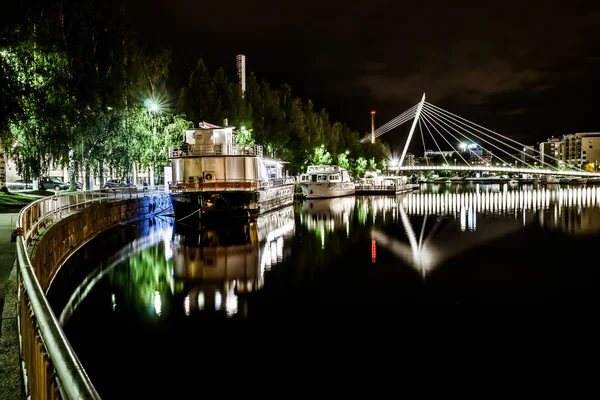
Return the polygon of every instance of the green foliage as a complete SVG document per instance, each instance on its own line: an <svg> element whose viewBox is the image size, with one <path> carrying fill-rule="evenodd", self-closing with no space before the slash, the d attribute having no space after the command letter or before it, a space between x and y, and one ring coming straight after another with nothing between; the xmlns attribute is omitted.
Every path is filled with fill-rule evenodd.
<svg viewBox="0 0 600 400"><path fill-rule="evenodd" d="M374 157L369 160L368 165L370 169L377 169L377 162L376 162Z"/></svg>
<svg viewBox="0 0 600 400"><path fill-rule="evenodd" d="M167 95L166 85L171 59L170 50L151 52L137 44L124 15L117 19L104 16L102 2L64 0L18 5L18 11L6 16L0 40L0 139L15 160L19 174L28 178L40 177L52 167L62 167L75 160L71 167L72 184L77 174L103 174L106 168L113 177L124 178L134 165L141 169L158 167L167 162L168 148L182 142L184 130L203 121L218 125L228 124L239 128L235 141L244 145L256 143L264 146L266 156L288 161L289 173L297 174L308 164L330 164L334 159L347 168L353 165L346 153L373 163L389 158L389 147L381 143L359 143L361 135L341 122L331 122L325 109L317 109L313 103L293 96L291 87L286 84L276 87L250 73L247 78L245 94L238 84L229 80L222 67L212 74L202 59L198 60L176 102ZM157 107L150 109L144 105L146 99Z"/></svg>
<svg viewBox="0 0 600 400"><path fill-rule="evenodd" d="M246 146L253 145L254 143L254 139L252 136L252 129L248 129L247 130L245 126L243 126L238 130L236 135L234 135L234 139L235 143L239 145Z"/></svg>
<svg viewBox="0 0 600 400"><path fill-rule="evenodd" d="M310 159L310 165L327 165L331 164L332 160L331 154L323 147L325 146L321 146L315 148L312 155Z"/></svg>
<svg viewBox="0 0 600 400"><path fill-rule="evenodd" d="M340 153L342 154L338 154L337 159L337 165L348 170L351 170L350 160L349 160L347 155L344 153Z"/></svg>
<svg viewBox="0 0 600 400"><path fill-rule="evenodd" d="M356 177L363 177L365 172L367 168L367 161L364 157L360 157L355 160L354 167L354 172Z"/></svg>

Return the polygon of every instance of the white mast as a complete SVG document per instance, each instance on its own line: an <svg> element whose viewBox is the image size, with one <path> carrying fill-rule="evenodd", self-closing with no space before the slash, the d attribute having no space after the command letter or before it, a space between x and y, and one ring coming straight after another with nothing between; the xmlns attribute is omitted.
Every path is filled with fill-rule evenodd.
<svg viewBox="0 0 600 400"><path fill-rule="evenodd" d="M423 105L425 101L425 94L424 92L422 99L419 103L417 107L416 113L407 139L406 144L404 148L398 164L401 167L403 164L404 159L409 145L421 112Z"/></svg>

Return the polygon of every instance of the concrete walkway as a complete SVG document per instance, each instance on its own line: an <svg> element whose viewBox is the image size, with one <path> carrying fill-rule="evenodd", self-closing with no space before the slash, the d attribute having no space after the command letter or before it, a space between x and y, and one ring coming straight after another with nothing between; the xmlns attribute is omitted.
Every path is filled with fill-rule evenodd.
<svg viewBox="0 0 600 400"><path fill-rule="evenodd" d="M15 243L11 242L11 231L15 228L18 213L0 213L0 308L2 312L0 322L0 399L7 400L18 400L23 399L17 321L17 281L15 260L16 254L16 248Z"/></svg>

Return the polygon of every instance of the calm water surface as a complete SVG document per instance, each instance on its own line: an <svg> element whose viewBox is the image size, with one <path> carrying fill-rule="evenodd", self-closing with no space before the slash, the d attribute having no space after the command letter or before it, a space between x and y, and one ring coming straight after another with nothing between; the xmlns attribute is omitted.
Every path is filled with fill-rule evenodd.
<svg viewBox="0 0 600 400"><path fill-rule="evenodd" d="M172 218L162 217L122 226L102 236L73 257L56 280L48 295L69 339L103 398L151 398L157 387L143 384L160 370L160 375L178 381L183 394L191 392L196 381L188 366L207 363L207 349L233 358L258 356L250 350L261 344L243 341L248 327L290 320L319 329L320 320L364 320L371 318L399 319L410 313L446 310L534 310L587 309L593 301L597 267L590 257L600 240L600 187L423 184L420 192L397 196L362 196L304 201L244 225L207 227L200 231L174 224ZM224 332L238 336L235 342L218 341Z"/></svg>

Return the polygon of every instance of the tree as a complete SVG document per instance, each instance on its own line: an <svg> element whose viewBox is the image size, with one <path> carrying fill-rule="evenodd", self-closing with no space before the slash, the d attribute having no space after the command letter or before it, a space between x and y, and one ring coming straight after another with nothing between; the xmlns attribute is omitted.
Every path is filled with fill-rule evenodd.
<svg viewBox="0 0 600 400"><path fill-rule="evenodd" d="M367 168L367 161L364 157L360 157L355 160L354 167L354 172L356 177L363 177L365 172Z"/></svg>
<svg viewBox="0 0 600 400"><path fill-rule="evenodd" d="M593 172L595 171L595 167L594 163L590 162L589 162L584 165L584 170L588 172Z"/></svg>
<svg viewBox="0 0 600 400"><path fill-rule="evenodd" d="M234 140L236 144L243 146L249 146L254 144L254 140L252 136L252 130L250 129L246 129L246 127L242 126L237 132L234 136Z"/></svg>
<svg viewBox="0 0 600 400"><path fill-rule="evenodd" d="M342 154L338 154L337 159L337 165L348 170L352 169L351 168L350 161L345 153L340 153Z"/></svg>
<svg viewBox="0 0 600 400"><path fill-rule="evenodd" d="M181 89L180 96L176 108L176 112L185 114L188 120L191 120L196 127L201 121L210 122L213 117L211 111L214 107L212 102L214 98L214 85L207 68L203 60L199 59L194 70L191 73L187 86Z"/></svg>
<svg viewBox="0 0 600 400"><path fill-rule="evenodd" d="M321 146L315 148L311 157L310 162L311 165L326 165L331 164L332 159L331 154L323 147L325 146Z"/></svg>

